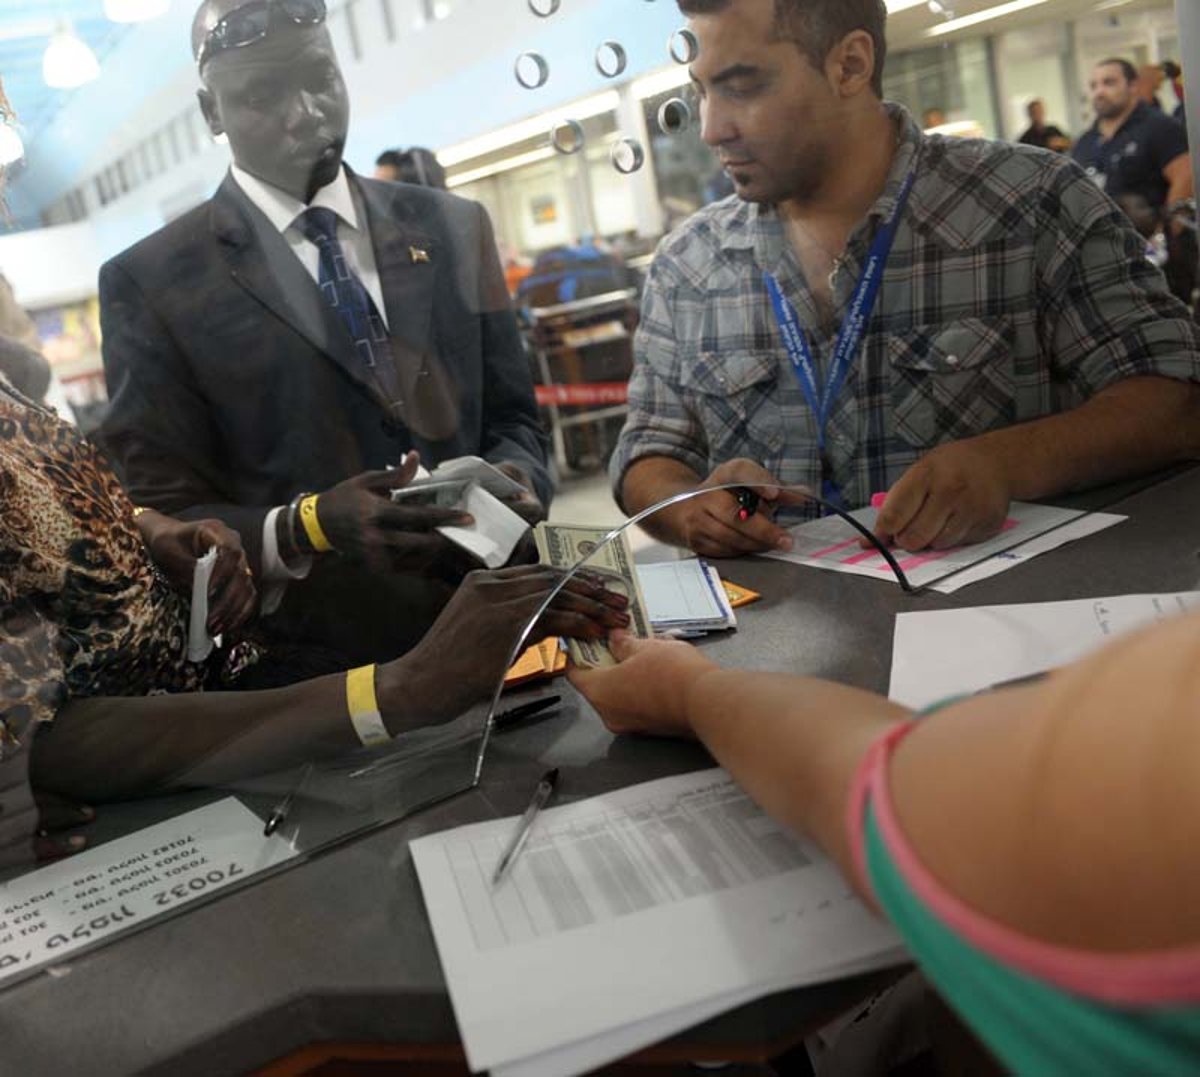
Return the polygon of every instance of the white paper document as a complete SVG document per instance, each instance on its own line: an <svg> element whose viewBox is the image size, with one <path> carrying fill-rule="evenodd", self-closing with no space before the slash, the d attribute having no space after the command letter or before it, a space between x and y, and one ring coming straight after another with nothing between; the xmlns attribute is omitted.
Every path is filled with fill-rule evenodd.
<svg viewBox="0 0 1200 1077"><path fill-rule="evenodd" d="M290 844L278 837L264 838L262 820L232 797L27 874L0 886L0 982L43 963L60 960L75 950L224 888L295 856Z"/></svg>
<svg viewBox="0 0 1200 1077"><path fill-rule="evenodd" d="M896 619L889 696L895 701L911 708L924 708L954 695L978 691L1010 680L1053 669L1088 654L1121 634L1186 612L1200 610L1200 592L1149 595L1133 595L1043 603L1018 604L899 614Z"/></svg>
<svg viewBox="0 0 1200 1077"><path fill-rule="evenodd" d="M506 1077L562 1077L595 1067L757 995L895 963L900 952L897 936L856 899L834 865L812 844L771 821L719 768L648 783L541 813L523 852L499 887L492 887L491 875L514 826L514 819L487 822L421 838L411 846L471 1069L502 1069Z"/></svg>
<svg viewBox="0 0 1200 1077"><path fill-rule="evenodd" d="M205 661L213 650L214 642L207 631L208 611L208 590L218 555L217 547L213 547L204 555L197 559L193 572L192 596L190 609L187 657L189 662L198 663Z"/></svg>
<svg viewBox="0 0 1200 1077"><path fill-rule="evenodd" d="M527 522L515 512L480 486L472 483L458 507L473 516L474 522L470 527L446 526L437 528L438 532L475 556L489 568L499 568L508 561L521 538L529 528Z"/></svg>
<svg viewBox="0 0 1200 1077"><path fill-rule="evenodd" d="M786 990L797 985L785 980L771 984L766 982L636 1022L567 1046L514 1062L491 1067L491 1077L560 1077L596 1069L611 1061L660 1042L701 1023L774 992ZM831 968L826 976L813 978L833 980L877 970L884 965L901 963L909 959L903 947L897 947L890 959L885 962L875 955L860 963L839 963Z"/></svg>
<svg viewBox="0 0 1200 1077"><path fill-rule="evenodd" d="M935 583L931 589L943 593L952 593L968 585L1001 573L1019 564L1064 545L1102 531L1126 520L1125 516L1095 512L1091 512L1026 540L1018 546L993 555L986 560L956 572L952 575Z"/></svg>
<svg viewBox="0 0 1200 1077"><path fill-rule="evenodd" d="M422 468L418 470L417 478L431 481L464 480L474 481L498 499L515 496L519 496L528 492L520 483L494 466L477 456L465 456L443 462L435 467L431 473Z"/></svg>
<svg viewBox="0 0 1200 1077"><path fill-rule="evenodd" d="M914 553L896 549L893 554L911 584L947 593L1006 570L1034 556L1121 522L1125 517L1013 501L1007 521L999 534L986 542L939 551L928 550ZM795 544L791 552L773 551L762 555L824 569L897 581L887 561L873 549L860 547L860 534L835 515L800 524L789 530ZM878 510L869 506L849 514L870 530L874 525Z"/></svg>

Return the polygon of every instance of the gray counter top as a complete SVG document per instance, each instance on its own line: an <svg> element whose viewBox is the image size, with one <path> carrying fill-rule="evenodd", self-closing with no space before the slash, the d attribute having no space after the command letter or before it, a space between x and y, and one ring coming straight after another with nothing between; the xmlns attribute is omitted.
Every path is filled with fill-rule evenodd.
<svg viewBox="0 0 1200 1077"><path fill-rule="evenodd" d="M522 810L539 772L548 764L562 767L561 787L573 799L710 764L696 745L610 736L562 680L554 687L568 696L560 715L497 736L479 789L316 856L307 862L44 972L3 992L0 1074L22 1075L161 1073L179 1077L245 1072L315 1042L455 1043L457 1032L407 844L421 834ZM741 612L742 631L703 644L713 658L753 669L802 671L885 692L888 680L894 615L900 611L1200 588L1200 468L1122 498L1111 509L1129 515L1129 521L951 595L906 596L891 583L754 559L722 563L723 575L763 593L765 599ZM850 983L793 991L738 1010L687 1034L690 1043L776 1042L807 1017L824 1015L853 1000L861 985ZM148 809L136 805L105 809L118 823ZM1107 503L1111 492L1090 495L1090 508ZM178 811L196 806L179 797Z"/></svg>

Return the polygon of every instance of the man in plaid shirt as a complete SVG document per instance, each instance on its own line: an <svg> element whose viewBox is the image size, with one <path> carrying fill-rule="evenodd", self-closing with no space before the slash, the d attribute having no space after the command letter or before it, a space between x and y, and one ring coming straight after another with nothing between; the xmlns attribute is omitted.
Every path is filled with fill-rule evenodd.
<svg viewBox="0 0 1200 1077"><path fill-rule="evenodd" d="M852 509L887 491L876 530L910 551L980 541L999 531L1012 499L1035 499L1200 456L1200 360L1196 327L1143 255L1143 243L1115 205L1073 163L1059 155L1022 146L923 135L905 109L881 102L884 0L677 0L700 46L690 72L702 102L703 134L736 184L736 196L701 211L662 243L648 279L630 389L630 414L611 467L617 499L630 514L681 491L730 482L779 482L835 492ZM710 556L732 556L790 545L768 509L740 521L733 496L716 491L661 512L647 522L657 536ZM848 346L844 382L822 400L841 327L899 201L893 240L860 336ZM778 305L793 307L799 332L785 337ZM797 352L811 370L805 392ZM781 295L771 298L766 273Z"/></svg>

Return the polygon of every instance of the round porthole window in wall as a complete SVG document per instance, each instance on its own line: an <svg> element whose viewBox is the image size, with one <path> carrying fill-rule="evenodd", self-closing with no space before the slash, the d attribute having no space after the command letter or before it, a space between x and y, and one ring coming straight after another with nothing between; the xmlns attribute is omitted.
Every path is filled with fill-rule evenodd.
<svg viewBox="0 0 1200 1077"><path fill-rule="evenodd" d="M550 73L549 64L543 56L536 52L523 52L517 58L514 65L514 73L517 81L522 87L532 90L540 88L547 83Z"/></svg>
<svg viewBox="0 0 1200 1077"><path fill-rule="evenodd" d="M668 39L668 51L671 57L676 63L683 65L694 63L699 54L699 46L695 35L689 29L679 29Z"/></svg>
<svg viewBox="0 0 1200 1077"><path fill-rule="evenodd" d="M566 119L555 124L550 133L550 142L555 151L563 155L571 155L579 152L584 146L585 138L582 126L579 122L572 119Z"/></svg>
<svg viewBox="0 0 1200 1077"><path fill-rule="evenodd" d="M662 133L668 135L677 135L689 129L692 124L693 116L691 108L687 102L681 98L671 98L663 103L657 111L657 123Z"/></svg>
<svg viewBox="0 0 1200 1077"><path fill-rule="evenodd" d="M615 170L620 173L626 175L632 174L640 170L645 161L645 150L639 141L630 137L620 137L612 146L610 153L610 160Z"/></svg>
<svg viewBox="0 0 1200 1077"><path fill-rule="evenodd" d="M606 78L617 78L625 72L627 65L627 52L620 43L610 40L603 43L597 48L595 56L595 66L597 71Z"/></svg>

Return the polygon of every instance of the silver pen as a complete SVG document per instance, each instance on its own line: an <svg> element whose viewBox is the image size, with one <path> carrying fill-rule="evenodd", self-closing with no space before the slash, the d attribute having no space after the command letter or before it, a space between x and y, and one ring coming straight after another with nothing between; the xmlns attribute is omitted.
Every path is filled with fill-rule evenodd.
<svg viewBox="0 0 1200 1077"><path fill-rule="evenodd" d="M499 861L492 878L492 885L496 886L500 883L506 872L519 855L529 835L537 815L541 809L548 802L556 787L559 772L557 767L544 774L538 783L530 803L521 817L513 834Z"/></svg>

